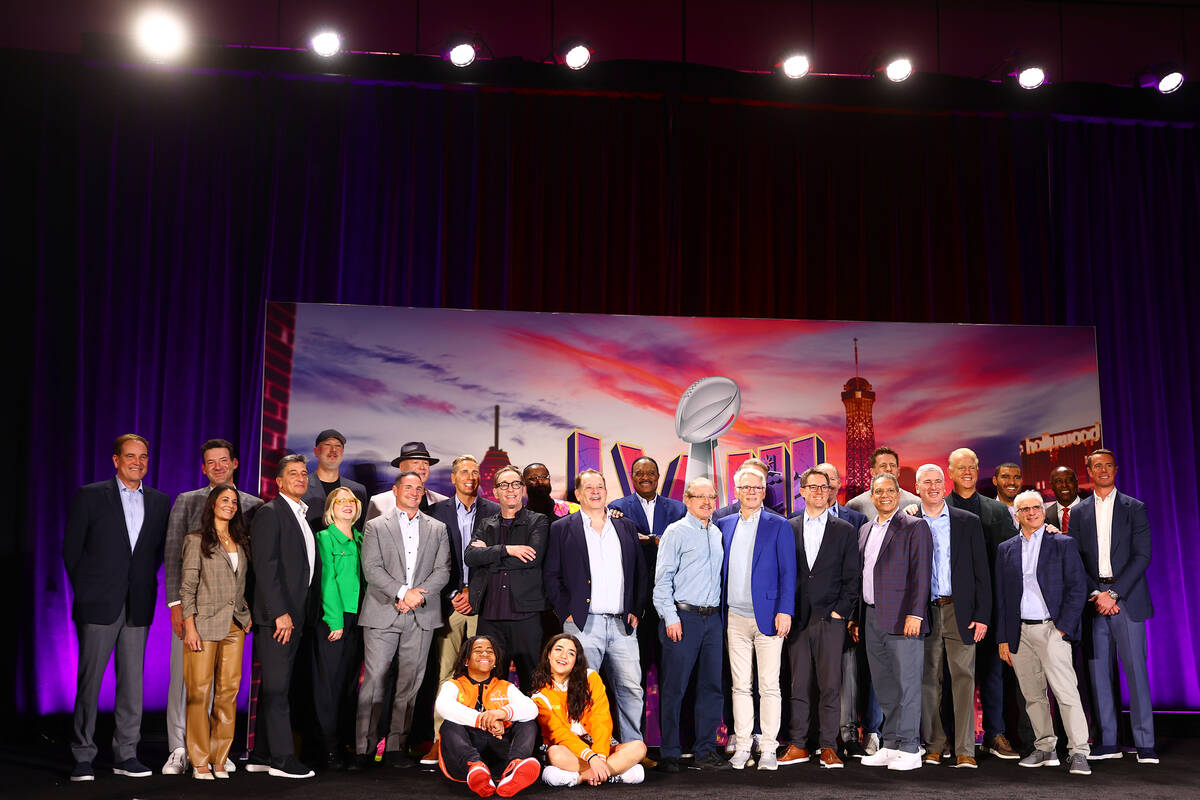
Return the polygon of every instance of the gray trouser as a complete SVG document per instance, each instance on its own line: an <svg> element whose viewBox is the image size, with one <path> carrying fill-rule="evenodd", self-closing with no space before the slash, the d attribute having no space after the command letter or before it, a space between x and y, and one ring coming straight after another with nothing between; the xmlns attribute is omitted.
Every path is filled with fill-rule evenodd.
<svg viewBox="0 0 1200 800"><path fill-rule="evenodd" d="M921 714L921 689L924 655L922 638L892 634L879 628L876 610L868 606L865 615L865 641L872 678L883 714L881 746L916 754L919 746Z"/></svg>
<svg viewBox="0 0 1200 800"><path fill-rule="evenodd" d="M170 669L167 704L166 721L168 746L171 751L186 747L186 689L183 677L183 642L172 630L170 634Z"/></svg>
<svg viewBox="0 0 1200 800"><path fill-rule="evenodd" d="M98 750L93 739L97 715L100 687L109 658L115 653L114 733L112 742L113 758L116 763L135 757L140 735L144 657L148 627L127 625L123 608L116 621L107 625L80 623L76 624L79 643L77 692L74 709L74 725L71 749L75 760L90 763L95 759Z"/></svg>
<svg viewBox="0 0 1200 800"><path fill-rule="evenodd" d="M374 738L382 715L387 694L384 687L394 657L397 661L396 681L391 720L385 747L388 752L406 749L413 717L416 695L423 681L427 660L434 632L420 628L412 612L401 614L392 626L384 629L363 627L364 661L364 678L359 690L356 718L355 744L356 752L361 755L372 751L375 744Z"/></svg>

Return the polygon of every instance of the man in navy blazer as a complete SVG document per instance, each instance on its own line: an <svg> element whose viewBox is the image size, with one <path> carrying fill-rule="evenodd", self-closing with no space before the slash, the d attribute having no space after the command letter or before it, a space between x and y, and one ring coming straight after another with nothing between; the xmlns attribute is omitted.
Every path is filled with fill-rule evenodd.
<svg viewBox="0 0 1200 800"><path fill-rule="evenodd" d="M610 518L607 512L607 491L603 475L595 469L585 469L575 479L575 491L580 511L558 519L551 525L543 575L546 595L565 632L576 636L582 645L590 668L600 671L603 664L613 687L617 707L618 737L622 742L641 740L644 695L641 683L642 674L636 632L649 599L649 580L634 524L627 518Z"/></svg>
<svg viewBox="0 0 1200 800"><path fill-rule="evenodd" d="M1068 536L1047 531L1041 493L1032 490L1019 493L1014 500L1022 534L1002 543L998 550L995 574L996 638L1000 658L1016 672L1035 737L1035 749L1019 763L1025 767L1057 766L1056 739L1047 696L1047 681L1054 694L1068 739L1070 773L1090 775L1087 757L1089 752L1087 723L1081 708L1069 641L1078 640L1086 594L1086 581L1076 542Z"/></svg>
<svg viewBox="0 0 1200 800"><path fill-rule="evenodd" d="M784 765L808 761L807 738L810 716L810 683L815 674L819 695L819 727L820 765L824 768L839 768L843 766L837 755L836 742L840 725L842 657L847 622L851 619L860 589L861 574L858 565L857 532L849 523L830 514L827 505L835 498L827 475L817 468L809 468L800 477L800 487L806 506L800 517L789 521L795 541L797 570L795 610L788 646L791 680L790 746L778 762Z"/></svg>
<svg viewBox="0 0 1200 800"><path fill-rule="evenodd" d="M921 767L919 748L923 654L922 637L930 632L927 618L930 589L932 536L927 521L898 512L902 489L894 475L883 471L873 479L869 490L878 515L858 532L863 578L858 627L865 639L870 671L884 716L881 747L874 755L861 759L866 766L884 766L893 770L909 770Z"/></svg>
<svg viewBox="0 0 1200 800"><path fill-rule="evenodd" d="M114 442L112 459L117 475L112 479L82 486L71 501L62 548L63 560L73 591L72 613L79 640L77 689L71 750L75 760L71 781L94 781L93 761L98 751L93 739L100 686L109 659L115 651L116 686L113 742L114 774L144 778L152 773L137 758L142 708L142 682L147 631L153 617L157 591L157 572L162 563L169 506L167 495L143 483L148 466L148 441L137 434L125 434Z"/></svg>
<svg viewBox="0 0 1200 800"><path fill-rule="evenodd" d="M974 701L976 644L987 634L992 612L992 588L982 526L978 516L951 506L946 500L944 472L937 464L924 464L916 470L916 487L922 502L916 513L931 526L933 554L929 611L930 634L924 641L924 673L922 689L922 735L926 743L925 764L939 764L947 738L941 717L944 663L949 667L954 720L956 767L976 768L975 749Z"/></svg>
<svg viewBox="0 0 1200 800"><path fill-rule="evenodd" d="M761 771L778 769L776 754L782 707L780 681L782 645L791 627L796 579L795 541L786 519L763 508L767 482L759 468L743 465L733 477L740 508L739 513L716 522L723 536L723 603L727 618L727 647L731 669L735 749L730 765L742 770L749 762L755 716L751 688L754 675L752 664L756 661L760 700L761 754L758 767Z"/></svg>
<svg viewBox="0 0 1200 800"><path fill-rule="evenodd" d="M1069 534L1078 541L1088 583L1092 645L1089 670L1101 735L1100 744L1092 749L1090 759L1120 758L1122 753L1117 744L1117 725L1112 676L1114 655L1119 655L1129 690L1131 711L1130 720L1138 763L1157 763L1146 655L1145 620L1153 616L1153 606L1145 574L1151 558L1151 533L1144 503L1115 489L1116 462L1113 452L1102 448L1089 454L1086 465L1094 487L1094 495L1079 504L1070 519Z"/></svg>

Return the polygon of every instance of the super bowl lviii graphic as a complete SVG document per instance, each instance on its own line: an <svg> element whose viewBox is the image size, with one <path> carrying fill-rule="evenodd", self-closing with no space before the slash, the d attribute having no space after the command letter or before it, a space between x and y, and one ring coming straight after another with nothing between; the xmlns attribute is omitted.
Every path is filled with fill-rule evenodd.
<svg viewBox="0 0 1200 800"><path fill-rule="evenodd" d="M1043 479L1055 463L1073 464L1086 445L1101 438L1094 330L1087 328L614 316L296 304L270 309L285 324L268 329L264 394L264 460L283 449L309 453L316 432L335 426L347 437L345 471L376 492L389 487L397 471L389 465L405 442L422 441L440 461L429 476L430 489L450 493L448 462L466 452L480 459L486 491L490 474L504 464L546 464L556 499L571 499L573 474L587 467L604 473L611 498L631 493L629 467L644 454L659 463L663 493L680 499L688 476L712 475L722 503L731 500L733 472L748 458L757 457L770 466L768 505L787 512L798 509L797 477L811 465L831 461L842 475L843 498L865 489L870 451L885 444L900 453L902 484L912 484L912 471L925 461L944 465L951 449L967 445L979 454L985 480L999 462L1026 463L1031 486Z"/></svg>

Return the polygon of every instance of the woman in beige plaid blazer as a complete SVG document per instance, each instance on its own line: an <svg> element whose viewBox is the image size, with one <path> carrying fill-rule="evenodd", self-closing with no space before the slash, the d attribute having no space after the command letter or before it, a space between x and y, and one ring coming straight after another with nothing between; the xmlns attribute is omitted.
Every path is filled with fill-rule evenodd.
<svg viewBox="0 0 1200 800"><path fill-rule="evenodd" d="M184 537L180 595L184 625L184 680L186 688L186 744L195 779L228 778L223 768L233 740L237 693L240 683L244 637L252 622L245 596L249 543L236 488L228 484L212 487L202 515L201 529ZM210 695L212 699L211 719L208 712Z"/></svg>

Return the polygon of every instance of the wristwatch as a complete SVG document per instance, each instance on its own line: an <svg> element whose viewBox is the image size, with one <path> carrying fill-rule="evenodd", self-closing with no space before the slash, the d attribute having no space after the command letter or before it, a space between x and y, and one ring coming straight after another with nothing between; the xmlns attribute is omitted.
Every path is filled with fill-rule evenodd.
<svg viewBox="0 0 1200 800"><path fill-rule="evenodd" d="M1106 593L1115 601L1119 599L1119 595L1115 590L1109 589Z"/></svg>

